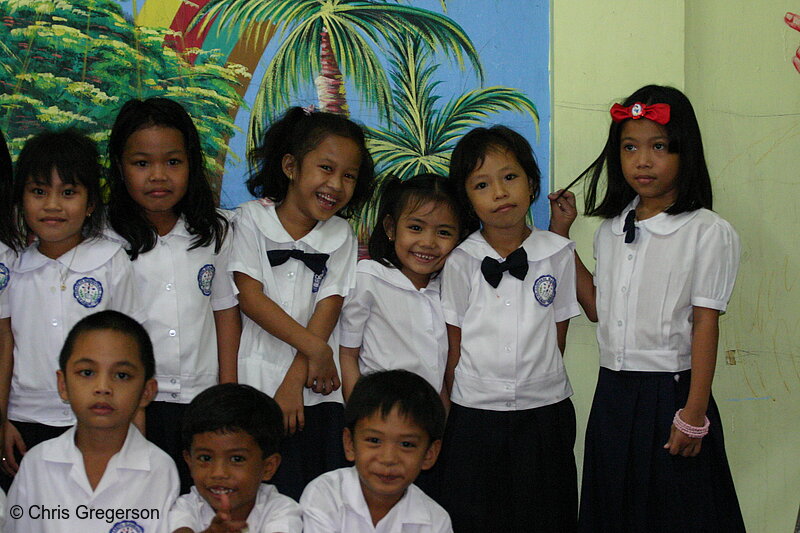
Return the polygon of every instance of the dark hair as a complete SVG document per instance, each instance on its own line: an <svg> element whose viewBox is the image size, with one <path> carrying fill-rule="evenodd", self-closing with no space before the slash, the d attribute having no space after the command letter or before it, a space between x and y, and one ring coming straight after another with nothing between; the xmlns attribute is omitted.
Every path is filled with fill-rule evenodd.
<svg viewBox="0 0 800 533"><path fill-rule="evenodd" d="M122 157L129 137L139 130L156 126L177 129L182 135L188 160L189 174L186 193L176 204L173 209L176 215L185 217L188 231L195 236L189 250L215 243L215 253L219 251L228 229L228 221L216 209L214 196L206 169L200 138L192 118L178 102L164 98L151 98L143 101L135 99L127 101L120 110L112 128L108 145L110 167L109 172L110 190L109 217L112 228L130 244L129 254L132 259L153 249L157 241L157 232L141 207L129 195L124 178Z"/></svg>
<svg viewBox="0 0 800 533"><path fill-rule="evenodd" d="M59 355L59 366L62 372L66 371L67 363L71 356L78 338L83 334L94 331L107 330L119 332L128 336L137 343L139 355L144 368L145 382L155 376L155 359L151 340L145 328L138 322L124 313L112 310L105 310L87 316L78 321L69 332Z"/></svg>
<svg viewBox="0 0 800 533"><path fill-rule="evenodd" d="M431 443L443 437L445 421L445 411L439 394L425 379L414 373L404 370L386 370L363 375L357 382L345 407L345 426L353 433L358 421L379 413L384 417L388 416L393 409L397 406L399 414L409 418L426 432Z"/></svg>
<svg viewBox="0 0 800 533"><path fill-rule="evenodd" d="M100 180L101 176L101 167L98 160L98 152L95 142L76 129L69 128L64 130L42 132L27 140L17 160L14 173L13 202L16 208L18 222L15 226L20 230L20 243L24 240L25 225L22 204L27 180L32 179L38 184L52 185L52 173L54 169L63 183L74 186L81 185L87 189L87 205L93 206L92 215L86 217L83 227L84 237L94 237L99 235L105 223L105 208L102 200Z"/></svg>
<svg viewBox="0 0 800 533"><path fill-rule="evenodd" d="M662 103L670 105L670 121L664 126L669 139L668 152L680 154L678 175L676 180L678 194L675 202L664 211L669 214L676 214L701 208L712 209L712 188L705 159L700 129L691 103L680 90L670 87L648 85L637 90L621 104L627 107L639 102L646 105ZM590 177L586 186L585 205L585 215L615 218L636 197L636 193L625 180L621 167L620 151L622 127L628 119L620 122L611 122L607 142L601 154L581 175ZM598 205L598 193L604 168L607 177L605 195Z"/></svg>
<svg viewBox="0 0 800 533"><path fill-rule="evenodd" d="M470 233L480 228L480 221L474 212L466 192L466 181L470 174L483 164L486 155L489 151L498 150L508 151L513 154L524 171L531 185L532 195L534 200L538 197L540 190L541 173L529 142L521 135L508 127L500 125L496 125L489 128L479 127L472 130L463 136L456 145L451 156L449 176L456 184L460 200L467 210L470 217L468 230Z"/></svg>
<svg viewBox="0 0 800 533"><path fill-rule="evenodd" d="M3 133L0 130L0 241L14 251L18 251L24 246L23 239L20 233L17 220L15 220L13 202L12 203L13 193L13 171L12 162Z"/></svg>
<svg viewBox="0 0 800 533"><path fill-rule="evenodd" d="M379 195L380 201L376 224L368 242L368 250L371 258L386 266L402 268L395 251L394 243L389 238L384 227L384 221L388 215L396 224L403 213L417 209L428 202L432 202L437 206L441 205L450 208L456 218L459 243L466 235L466 216L462 204L458 201L456 187L448 178L433 174L423 173L403 181L395 177L388 178Z"/></svg>
<svg viewBox="0 0 800 533"><path fill-rule="evenodd" d="M264 393L248 385L232 383L226 383L213 386L198 394L191 402L184 413L181 433L183 448L190 451L194 435L209 432L225 433L241 431L252 436L260 448L264 458L277 452L284 433L283 418L282 412L276 401Z"/></svg>
<svg viewBox="0 0 800 533"><path fill-rule="evenodd" d="M290 182L282 168L283 155L291 154L300 166L305 155L316 148L327 136L334 135L353 140L357 145L361 155L361 162L354 191L349 203L336 214L342 217L349 218L358 212L371 195L374 177L374 166L372 158L366 147L365 136L362 127L341 115L318 111L310 112L300 107L292 107L279 120L272 124L265 134L263 143L250 152L251 175L246 182L248 192L258 198L267 198L277 203L282 202L286 197Z"/></svg>

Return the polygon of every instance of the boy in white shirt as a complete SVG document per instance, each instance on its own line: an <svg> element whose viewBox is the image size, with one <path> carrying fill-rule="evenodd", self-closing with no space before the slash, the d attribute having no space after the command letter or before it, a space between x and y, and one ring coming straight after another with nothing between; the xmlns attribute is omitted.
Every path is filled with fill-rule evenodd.
<svg viewBox="0 0 800 533"><path fill-rule="evenodd" d="M301 498L305 533L452 533L451 521L446 511L413 484L420 471L431 468L437 460L444 428L445 413L440 396L426 380L416 374L402 370L388 370L362 376L354 387L345 409L344 447L347 458L356 465L326 473L313 480L305 489Z"/></svg>
<svg viewBox="0 0 800 533"><path fill-rule="evenodd" d="M132 424L135 413L149 403L156 393L155 364L151 342L144 327L123 313L107 310L84 317L71 330L60 353L57 377L59 395L69 403L78 423L60 436L33 447L24 457L10 490L7 503L9 511L5 525L5 533L54 533L63 531L161 533L167 532L167 513L178 493L178 479L175 464L165 453L144 438Z"/></svg>
<svg viewBox="0 0 800 533"><path fill-rule="evenodd" d="M177 533L225 532L274 533L301 533L303 529L300 507L293 499L279 493L273 485L262 483L271 479L280 464L281 457L277 452L284 432L282 412L277 403L263 392L244 384L227 383L210 387L195 397L185 410L182 432L185 459L189 467L194 484L189 494L183 495L176 501L169 515L170 531Z"/></svg>

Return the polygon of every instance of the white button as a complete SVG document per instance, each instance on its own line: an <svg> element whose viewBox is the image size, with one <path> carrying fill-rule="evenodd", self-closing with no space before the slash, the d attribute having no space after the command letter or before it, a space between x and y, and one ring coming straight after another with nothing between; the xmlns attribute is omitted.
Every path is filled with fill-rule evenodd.
<svg viewBox="0 0 800 533"><path fill-rule="evenodd" d="M70 414L70 410L64 410L61 412L65 415L69 415Z"/></svg>
<svg viewBox="0 0 800 533"><path fill-rule="evenodd" d="M624 285L621 289L621 292L624 293L628 290L627 289Z"/></svg>
<svg viewBox="0 0 800 533"><path fill-rule="evenodd" d="M295 274L294 272L289 272L287 275L287 277L291 279L292 278L296 275Z"/></svg>
<svg viewBox="0 0 800 533"><path fill-rule="evenodd" d="M512 385L508 384L505 385L506 390L510 391L511 389L512 391Z"/></svg>
<svg viewBox="0 0 800 533"><path fill-rule="evenodd" d="M169 381L173 384L177 383L177 379L173 378Z"/></svg>
<svg viewBox="0 0 800 533"><path fill-rule="evenodd" d="M57 327L58 325L58 321L56 319L52 319L51 324L52 326Z"/></svg>
<svg viewBox="0 0 800 533"><path fill-rule="evenodd" d="M162 246L165 245L166 245L166 241L162 240L159 241Z"/></svg>
<svg viewBox="0 0 800 533"><path fill-rule="evenodd" d="M177 393L173 393L172 392L171 397L174 399L178 398L178 394Z"/></svg>
<svg viewBox="0 0 800 533"><path fill-rule="evenodd" d="M510 352L511 351L511 347L508 345L505 346L505 351L508 352Z"/></svg>
<svg viewBox="0 0 800 533"><path fill-rule="evenodd" d="M616 358L617 362L621 362L622 361L622 357L620 356L619 356Z"/></svg>
<svg viewBox="0 0 800 533"><path fill-rule="evenodd" d="M169 336L173 337L176 336L177 332L175 331L177 330L171 329L169 331Z"/></svg>
<svg viewBox="0 0 800 533"><path fill-rule="evenodd" d="M620 320L618 320L617 323L618 326L622 326L623 324L624 323Z"/></svg>
<svg viewBox="0 0 800 533"><path fill-rule="evenodd" d="M632 260L633 256L632 254L629 254L627 257L628 260Z"/></svg>
<svg viewBox="0 0 800 533"><path fill-rule="evenodd" d="M510 300L506 300L505 303L506 306L511 306L511 302Z"/></svg>
<svg viewBox="0 0 800 533"><path fill-rule="evenodd" d="M167 291L171 291L173 288L173 284L169 283L167 284L166 285L166 289Z"/></svg>
<svg viewBox="0 0 800 533"><path fill-rule="evenodd" d="M284 300L283 302L282 300L282 306L286 306L288 303L288 302Z"/></svg>
<svg viewBox="0 0 800 533"><path fill-rule="evenodd" d="M513 403L511 402L506 402L506 406L508 407L512 407Z"/></svg>

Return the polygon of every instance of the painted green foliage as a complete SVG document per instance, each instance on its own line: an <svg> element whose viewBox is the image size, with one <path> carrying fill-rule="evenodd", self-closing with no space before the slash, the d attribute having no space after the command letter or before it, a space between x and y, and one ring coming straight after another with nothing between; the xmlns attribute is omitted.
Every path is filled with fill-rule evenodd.
<svg viewBox="0 0 800 533"><path fill-rule="evenodd" d="M119 107L128 99L164 96L179 100L196 119L211 171L219 173L229 137L235 132L227 108L241 103L234 89L238 69L236 65L226 66L215 51L200 51L193 67L180 55L164 45L164 37L168 30L137 27L123 15L120 6L112 0L67 1L63 0L0 0L0 54L4 59L0 72L0 127L6 132L12 153L17 153L26 139L44 127L78 127L98 141L103 154L110 126Z"/></svg>

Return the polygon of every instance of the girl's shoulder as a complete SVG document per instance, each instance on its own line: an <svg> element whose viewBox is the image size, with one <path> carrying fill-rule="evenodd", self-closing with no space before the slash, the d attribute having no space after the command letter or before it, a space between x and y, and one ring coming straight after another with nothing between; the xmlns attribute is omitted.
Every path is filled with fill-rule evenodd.
<svg viewBox="0 0 800 533"><path fill-rule="evenodd" d="M89 272L100 268L117 257L124 257L125 263L129 262L121 243L101 235L84 241L58 259L59 262L75 272ZM33 242L23 250L14 266L14 271L20 273L30 272L48 264L52 261L38 251L37 242Z"/></svg>

